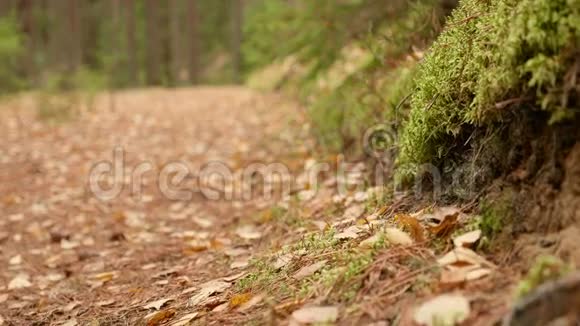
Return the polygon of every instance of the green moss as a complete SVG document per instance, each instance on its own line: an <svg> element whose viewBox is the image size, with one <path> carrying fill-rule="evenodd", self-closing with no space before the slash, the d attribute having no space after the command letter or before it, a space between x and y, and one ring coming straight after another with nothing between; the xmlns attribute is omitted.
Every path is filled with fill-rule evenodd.
<svg viewBox="0 0 580 326"><path fill-rule="evenodd" d="M446 29L431 48L421 67L416 80L417 87L411 101L412 108L409 120L401 136L400 174L407 176L414 172L412 165L426 163L438 163L452 150L459 136L471 126L481 126L503 120L507 111L501 102L507 100L528 102L552 113L552 122L572 115L573 111L568 102L567 83L565 75L575 60L580 42L580 0L463 0L453 14Z"/></svg>

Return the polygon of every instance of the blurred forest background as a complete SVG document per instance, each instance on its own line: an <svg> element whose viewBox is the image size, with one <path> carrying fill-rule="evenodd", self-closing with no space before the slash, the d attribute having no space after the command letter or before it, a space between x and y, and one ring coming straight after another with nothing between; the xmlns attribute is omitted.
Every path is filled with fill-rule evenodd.
<svg viewBox="0 0 580 326"><path fill-rule="evenodd" d="M6 93L24 89L44 87L81 88L101 87L120 88L146 86L175 86L199 83L231 83L241 80L242 0L220 0L210 1L176 0L164 1L146 0L1 0L0 5L0 93Z"/></svg>

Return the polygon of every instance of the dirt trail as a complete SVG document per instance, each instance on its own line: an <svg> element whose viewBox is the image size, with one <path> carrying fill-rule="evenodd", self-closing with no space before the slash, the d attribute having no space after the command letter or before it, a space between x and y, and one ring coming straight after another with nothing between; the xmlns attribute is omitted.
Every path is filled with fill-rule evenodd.
<svg viewBox="0 0 580 326"><path fill-rule="evenodd" d="M36 119L28 100L12 102L1 112L0 129L4 132L0 142L0 204L2 215L0 222L0 319L9 325L50 324L132 325L146 322L145 316L156 310L142 307L159 299L172 299L163 305L176 321L193 310L186 304L197 286L207 281L239 273L252 252L252 242L235 234L235 227L268 203L263 200L208 200L200 190L195 174L209 162L220 162L234 171L251 162L269 162L279 159L293 160L304 153L304 145L297 147L291 131L301 124L296 105L279 97L260 95L243 88L221 87L195 89L130 91L98 97L94 110L82 114L76 119L55 125ZM88 177L97 162L108 161L115 165L114 150L123 152L124 175L120 182L113 177L105 179L123 187L121 192L108 201L99 200L91 190ZM159 186L164 167L176 162L189 168L190 175L162 192ZM139 165L145 170L141 181L138 176ZM241 266L230 266L236 258ZM103 190L112 185L100 183ZM211 179L207 191L213 191ZM174 175L168 172L169 183ZM221 317L213 317L218 324Z"/></svg>

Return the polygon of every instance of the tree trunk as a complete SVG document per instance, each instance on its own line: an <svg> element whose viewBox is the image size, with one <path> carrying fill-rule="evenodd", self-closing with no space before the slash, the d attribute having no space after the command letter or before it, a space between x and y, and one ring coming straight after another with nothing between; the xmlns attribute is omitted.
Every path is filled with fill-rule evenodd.
<svg viewBox="0 0 580 326"><path fill-rule="evenodd" d="M66 29L68 30L68 36L69 44L68 48L69 58L69 62L68 67L70 71L75 71L81 66L82 62L82 35L80 13L78 0L68 0L68 25Z"/></svg>
<svg viewBox="0 0 580 326"><path fill-rule="evenodd" d="M186 17L186 24L185 33L186 37L184 42L186 47L184 52L188 60L188 67L187 80L193 84L198 81L199 47L198 19L197 0L187 0Z"/></svg>
<svg viewBox="0 0 580 326"><path fill-rule="evenodd" d="M138 84L138 66L137 45L136 30L135 7L135 0L124 0L121 2L125 5L126 29L127 72L128 76L129 84L134 86Z"/></svg>
<svg viewBox="0 0 580 326"><path fill-rule="evenodd" d="M234 0L231 8L232 26L232 59L234 74L234 82L239 84L242 80L242 55L241 48L243 32L242 30L243 24L243 0Z"/></svg>
<svg viewBox="0 0 580 326"><path fill-rule="evenodd" d="M158 0L145 0L146 28L146 32L147 36L146 41L146 83L149 85L161 85L162 81L161 76L162 45L160 31L160 17L159 12L160 8Z"/></svg>
<svg viewBox="0 0 580 326"><path fill-rule="evenodd" d="M185 68L183 57L183 50L184 46L183 42L185 38L183 27L183 19L182 10L183 0L168 0L169 12L170 55L170 73L173 86L174 85L181 85L187 82L184 68Z"/></svg>

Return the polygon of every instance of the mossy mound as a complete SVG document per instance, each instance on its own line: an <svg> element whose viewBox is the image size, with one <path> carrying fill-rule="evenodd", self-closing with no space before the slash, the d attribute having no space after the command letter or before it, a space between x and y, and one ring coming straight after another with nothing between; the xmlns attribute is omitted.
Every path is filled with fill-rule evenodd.
<svg viewBox="0 0 580 326"><path fill-rule="evenodd" d="M453 13L445 30L430 49L419 70L416 80L416 89L411 100L411 114L400 138L399 175L406 178L415 172L413 167L427 162L437 165L453 151L461 139L461 146L469 136L465 134L475 127L488 126L509 117L510 109L541 109L549 112L551 118L545 123L552 123L572 118L578 107L580 51L580 0L463 0Z"/></svg>

